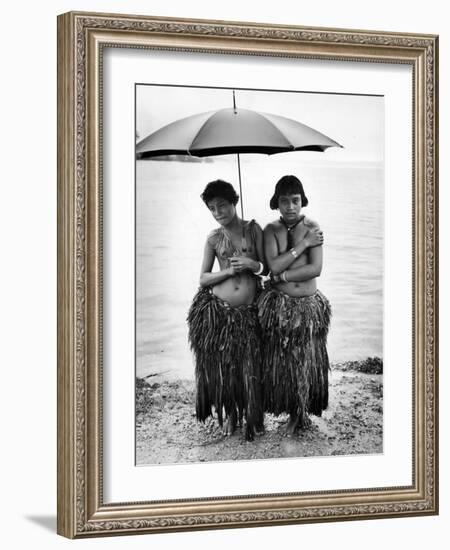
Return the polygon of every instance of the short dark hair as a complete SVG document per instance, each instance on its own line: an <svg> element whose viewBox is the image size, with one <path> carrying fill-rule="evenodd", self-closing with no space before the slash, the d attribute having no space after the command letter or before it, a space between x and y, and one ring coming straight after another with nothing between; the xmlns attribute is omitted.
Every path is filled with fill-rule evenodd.
<svg viewBox="0 0 450 550"><path fill-rule="evenodd" d="M306 207L308 204L308 200L305 194L302 183L296 176L292 175L284 175L277 183L275 189L274 194L270 200L270 208L274 210L278 209L278 200L281 195L300 194L302 202L302 207Z"/></svg>
<svg viewBox="0 0 450 550"><path fill-rule="evenodd" d="M208 183L203 192L200 196L206 205L208 205L208 202L215 198L221 198L235 205L238 203L239 197L236 192L232 185L224 180L219 179Z"/></svg>

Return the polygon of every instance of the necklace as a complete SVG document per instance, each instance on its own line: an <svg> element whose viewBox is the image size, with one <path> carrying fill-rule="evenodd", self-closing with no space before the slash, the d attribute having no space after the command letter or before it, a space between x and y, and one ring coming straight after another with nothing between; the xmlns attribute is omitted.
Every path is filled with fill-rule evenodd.
<svg viewBox="0 0 450 550"><path fill-rule="evenodd" d="M280 217L280 222L286 227L287 231L287 248L290 249L294 246L294 242L292 234L292 232L298 224L304 220L304 216L303 216L298 220L294 223L295 224L289 226L286 222L283 217Z"/></svg>
<svg viewBox="0 0 450 550"><path fill-rule="evenodd" d="M228 240L231 246L234 250L234 255L245 254L247 251L247 238L245 232L246 226L249 224L241 221L240 220L241 243L241 250L235 246L232 240L231 233L224 227L222 228L224 233Z"/></svg>

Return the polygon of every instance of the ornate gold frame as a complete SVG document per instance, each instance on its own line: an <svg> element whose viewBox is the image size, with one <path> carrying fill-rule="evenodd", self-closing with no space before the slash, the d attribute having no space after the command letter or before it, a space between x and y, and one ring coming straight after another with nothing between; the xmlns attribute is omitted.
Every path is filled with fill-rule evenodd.
<svg viewBox="0 0 450 550"><path fill-rule="evenodd" d="M105 535L220 528L438 514L438 387L437 383L438 353L438 189L437 184L438 36L258 24L71 12L58 17L58 533L71 538ZM102 50L103 45L207 52L337 59L410 64L413 69L414 164L413 169L413 264L414 268L413 385L414 409L413 426L413 482L412 486L279 495L184 501L104 504L102 500L102 428L101 407L102 385L102 334L101 149L99 88L101 84Z"/></svg>

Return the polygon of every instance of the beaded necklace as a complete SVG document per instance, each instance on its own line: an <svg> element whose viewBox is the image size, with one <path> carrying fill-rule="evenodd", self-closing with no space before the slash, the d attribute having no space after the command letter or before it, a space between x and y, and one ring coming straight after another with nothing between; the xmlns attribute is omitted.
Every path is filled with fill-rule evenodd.
<svg viewBox="0 0 450 550"><path fill-rule="evenodd" d="M298 224L304 220L304 216L303 216L292 225L288 225L282 216L281 218L280 216L280 222L286 227L287 231L287 249L291 249L294 245L294 242L292 232Z"/></svg>

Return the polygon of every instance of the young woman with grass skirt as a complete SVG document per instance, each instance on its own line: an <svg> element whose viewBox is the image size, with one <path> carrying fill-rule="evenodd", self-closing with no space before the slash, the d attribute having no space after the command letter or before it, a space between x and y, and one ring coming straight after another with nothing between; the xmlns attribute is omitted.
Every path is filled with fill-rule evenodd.
<svg viewBox="0 0 450 550"><path fill-rule="evenodd" d="M331 313L330 305L327 299L317 288L317 278L321 274L323 257L322 253L323 235L317 223L304 216L300 210L309 203L299 178L290 175L282 177L277 184L269 206L280 211L281 217L264 228L264 248L266 260L271 271L273 284L258 297L259 318L262 330L263 352L264 410L277 415L288 413L290 417L287 427L287 434L292 434L310 425L309 413L319 416L328 405L328 378L329 364L326 343Z"/></svg>
<svg viewBox="0 0 450 550"><path fill-rule="evenodd" d="M189 310L188 319L190 345L195 357L196 401L196 417L200 422L213 415L213 407L221 427L226 420L225 433L230 436L245 418L245 438L252 441L256 432L263 432L263 418L261 380L261 336L255 299L258 287L257 275L264 273L263 235L261 228L254 220L244 221L237 216L236 207L239 198L231 184L217 179L207 185L201 197L219 226L208 235L204 248L200 279L200 287ZM216 259L219 265L219 271L212 271Z"/></svg>

